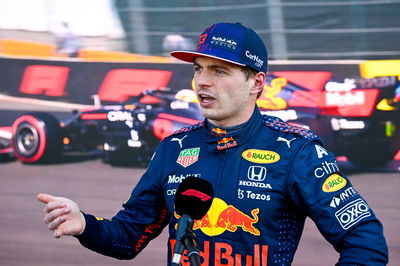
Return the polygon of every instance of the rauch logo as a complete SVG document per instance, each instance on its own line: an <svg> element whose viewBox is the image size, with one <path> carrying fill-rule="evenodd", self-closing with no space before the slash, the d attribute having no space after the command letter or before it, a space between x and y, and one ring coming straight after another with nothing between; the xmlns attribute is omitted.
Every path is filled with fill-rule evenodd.
<svg viewBox="0 0 400 266"><path fill-rule="evenodd" d="M280 160L280 155L277 153L272 151L264 150L252 149L248 149L250 150L246 150L242 153L242 157L247 160L251 162L265 164L274 163Z"/></svg>
<svg viewBox="0 0 400 266"><path fill-rule="evenodd" d="M339 190L344 187L347 183L346 179L337 174L332 174L326 179L322 186L322 190L325 192L334 192Z"/></svg>

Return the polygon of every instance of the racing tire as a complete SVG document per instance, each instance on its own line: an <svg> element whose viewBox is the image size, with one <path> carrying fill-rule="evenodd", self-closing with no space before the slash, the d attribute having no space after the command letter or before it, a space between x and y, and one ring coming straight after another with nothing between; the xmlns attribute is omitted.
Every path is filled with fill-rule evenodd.
<svg viewBox="0 0 400 266"><path fill-rule="evenodd" d="M14 150L14 154L17 159L24 163L31 164L49 163L56 162L60 157L62 149L61 126L60 128L59 121L53 116L46 113L30 113L32 114L27 114L20 117L15 120L12 126L13 137L12 146Z"/></svg>

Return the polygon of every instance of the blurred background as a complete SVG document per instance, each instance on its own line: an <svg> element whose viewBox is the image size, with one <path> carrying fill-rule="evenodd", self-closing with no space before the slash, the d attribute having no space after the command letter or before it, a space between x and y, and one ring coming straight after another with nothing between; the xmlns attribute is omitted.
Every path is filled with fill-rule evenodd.
<svg viewBox="0 0 400 266"><path fill-rule="evenodd" d="M0 0L0 214L0 265L165 265L167 233L163 233L132 262L117 261L94 253L81 247L75 238L53 239L42 221L42 206L35 199L37 193L44 192L70 197L80 203L83 210L109 219L117 212L144 171L147 160L160 140L178 128L200 120L196 101L181 100L192 96L192 65L175 61L168 55L171 50L193 48L201 31L215 22L240 22L258 32L269 48L269 76L258 104L263 112L317 132L337 158L341 169L383 222L390 253L390 265L400 265L400 236L398 225L400 218L400 173L400 0L329 0L323 1L301 0L78 0ZM320 234L312 221L308 220L293 266L335 265L339 255ZM47 145L45 151L37 148L43 140L42 124L46 129L44 141L54 141L55 145ZM121 153L112 142L117 140L123 143ZM127 158L129 167L121 167L122 161ZM19 147L15 139L26 142ZM33 116L34 120L25 118L27 113ZM141 160L132 165L131 158Z"/></svg>
<svg viewBox="0 0 400 266"><path fill-rule="evenodd" d="M144 55L161 56L171 49L192 47L196 40L198 33L213 22L241 22L257 31L269 47L270 59L276 60L313 59L392 59L400 58L400 30L398 19L400 4L398 0L339 1L285 0L207 0L201 1L171 0L167 2L162 0L87 0L83 1L75 0L64 1L60 0L0 0L0 38L15 39L40 42L48 44L56 44L56 36L68 31L80 37L82 48L136 53Z"/></svg>

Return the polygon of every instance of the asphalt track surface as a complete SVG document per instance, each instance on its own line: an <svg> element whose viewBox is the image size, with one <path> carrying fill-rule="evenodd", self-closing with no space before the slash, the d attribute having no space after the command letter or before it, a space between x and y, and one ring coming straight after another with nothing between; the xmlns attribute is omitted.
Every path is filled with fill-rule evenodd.
<svg viewBox="0 0 400 266"><path fill-rule="evenodd" d="M76 155L65 158L64 162L52 165L26 165L17 161L1 162L0 167L0 265L8 266L37 265L45 266L94 265L98 266L119 265L165 265L167 253L167 239L166 230L156 239L151 242L148 247L132 261L121 261L98 254L82 247L76 239L72 237L53 238L51 233L43 222L43 205L36 200L36 194L43 192L68 197L78 202L82 210L100 217L110 218L121 208L121 204L127 200L131 191L145 170L141 168L134 168L112 167L103 163L97 154L86 156ZM389 246L390 258L390 265L400 265L400 231L399 227L400 215L400 161L392 161L385 168L373 169L358 169L348 163L341 163L341 169L349 178L358 192L364 197L384 225L385 235ZM334 265L338 258L338 254L320 234L311 220L307 220L303 236L292 266L315 266ZM4 109L14 109L15 105L6 106L0 102L0 127L14 118L11 118L22 110L26 110L26 105L9 112Z"/></svg>
<svg viewBox="0 0 400 266"><path fill-rule="evenodd" d="M54 165L25 165L17 161L5 162L0 164L0 212L2 216L0 220L0 264L5 266L48 265L64 266L71 265L165 265L166 257L166 241L167 237L165 231L156 239L151 242L147 248L132 261L119 261L93 252L82 247L77 240L72 237L53 238L51 233L43 222L43 205L35 199L37 193L44 192L67 197L77 201L83 211L107 218L111 218L121 207L122 203L126 201L130 194L131 190L138 181L145 169L139 168L132 168L112 167L103 163L96 155L78 158ZM400 166L400 162L393 162L391 167L364 172L346 166L342 167L359 193L364 196L384 225L385 233L390 249L391 265L400 265L400 235L399 231L400 209L400 175L396 168ZM312 222L308 221L293 264L307 266L334 265L338 257L337 253L321 236Z"/></svg>

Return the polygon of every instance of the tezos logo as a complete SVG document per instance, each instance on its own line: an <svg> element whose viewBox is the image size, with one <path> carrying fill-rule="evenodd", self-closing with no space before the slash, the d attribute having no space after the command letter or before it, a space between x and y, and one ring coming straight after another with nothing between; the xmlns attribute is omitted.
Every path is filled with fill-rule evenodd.
<svg viewBox="0 0 400 266"><path fill-rule="evenodd" d="M248 161L252 162L257 163L265 164L274 163L280 160L280 155L277 153L272 151L264 150L252 149L248 149L250 150L246 150L242 153L242 157Z"/></svg>

